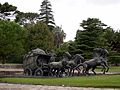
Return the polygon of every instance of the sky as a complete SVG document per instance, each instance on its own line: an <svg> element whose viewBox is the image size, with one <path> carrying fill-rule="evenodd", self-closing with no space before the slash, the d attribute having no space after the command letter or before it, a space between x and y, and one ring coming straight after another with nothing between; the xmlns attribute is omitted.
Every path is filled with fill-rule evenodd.
<svg viewBox="0 0 120 90"><path fill-rule="evenodd" d="M74 39L76 35L76 31L79 29L83 29L80 27L80 23L82 23L82 20L87 20L87 18L97 18L101 20L101 21L109 26L110 26L115 30L119 30L120 28L120 0L48 0L51 2L52 6L53 13L56 25L59 26L61 26L64 31L67 35L65 41L74 40ZM17 6L17 9L23 12L35 12L40 13L39 11L41 3L44 0L0 0L0 4L1 2L2 4L6 2L15 6Z"/></svg>

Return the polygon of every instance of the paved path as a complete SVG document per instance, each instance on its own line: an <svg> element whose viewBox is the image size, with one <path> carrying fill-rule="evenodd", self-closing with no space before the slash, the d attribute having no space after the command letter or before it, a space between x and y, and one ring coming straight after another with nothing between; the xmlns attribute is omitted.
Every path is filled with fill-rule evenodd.
<svg viewBox="0 0 120 90"><path fill-rule="evenodd" d="M49 86L35 85L28 85L14 84L0 83L0 90L120 90L120 89L116 89L104 88L100 89L102 88L89 88L75 87L71 87L57 86Z"/></svg>

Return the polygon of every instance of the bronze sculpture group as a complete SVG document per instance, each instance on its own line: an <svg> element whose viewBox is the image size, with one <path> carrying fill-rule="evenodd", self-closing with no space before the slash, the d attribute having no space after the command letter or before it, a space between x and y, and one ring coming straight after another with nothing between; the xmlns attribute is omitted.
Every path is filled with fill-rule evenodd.
<svg viewBox="0 0 120 90"><path fill-rule="evenodd" d="M107 58L108 52L106 49L102 48L95 48L93 51L93 58L89 60L85 60L83 56L80 55L82 54L76 54L72 56L69 52L65 52L63 55L62 59L59 61L55 61L56 57L56 54L52 52L51 54L51 52L47 53L44 53L46 52L38 48L36 49L35 49L31 51L26 55L25 54L23 65L24 70L24 74L28 76L47 76L58 77L71 76L75 75L75 72L76 70L78 75L83 74L83 75L87 75L91 74L89 72L91 68L94 75L95 74L97 73L93 70L95 70L97 66L102 66L102 70L104 75L106 71L107 73L109 69L109 67L107 62Z"/></svg>

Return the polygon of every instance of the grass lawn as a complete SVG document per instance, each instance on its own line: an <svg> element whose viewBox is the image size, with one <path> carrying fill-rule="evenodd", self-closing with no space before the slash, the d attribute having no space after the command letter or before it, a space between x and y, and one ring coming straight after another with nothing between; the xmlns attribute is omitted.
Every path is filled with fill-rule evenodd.
<svg viewBox="0 0 120 90"><path fill-rule="evenodd" d="M60 86L64 86L62 85L67 86L86 87L91 87L106 88L120 88L120 75L102 75L100 76L83 76L77 77L61 78L0 78L0 82L13 83L27 84L42 85L47 85Z"/></svg>
<svg viewBox="0 0 120 90"><path fill-rule="evenodd" d="M109 69L108 73L109 72L119 72L120 74L120 66L110 66ZM101 68L97 68L97 69L94 70L100 72L101 72Z"/></svg>
<svg viewBox="0 0 120 90"><path fill-rule="evenodd" d="M0 82L11 83L29 84L40 85L44 85L59 86L71 86L76 87L74 86L79 87L90 87L105 88L120 88L120 75L92 75L90 76L84 76L76 77L60 78L0 78ZM113 66L115 67L110 67L109 72L120 72L120 65L119 67ZM98 68L96 69L96 73L97 71L100 72L101 70L102 69Z"/></svg>

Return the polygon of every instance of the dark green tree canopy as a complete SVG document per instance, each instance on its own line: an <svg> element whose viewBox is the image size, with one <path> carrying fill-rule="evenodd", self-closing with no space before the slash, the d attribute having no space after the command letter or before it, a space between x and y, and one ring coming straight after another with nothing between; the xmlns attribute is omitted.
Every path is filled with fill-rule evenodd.
<svg viewBox="0 0 120 90"><path fill-rule="evenodd" d="M5 63L6 60L10 60L12 57L12 60L14 56L14 58L16 57L20 57L25 52L24 45L25 42L24 41L26 35L25 34L25 30L17 24L13 22L5 21L0 20L0 59L2 63Z"/></svg>
<svg viewBox="0 0 120 90"><path fill-rule="evenodd" d="M100 47L104 47L108 45L107 44L105 37L104 39L106 28L107 30L107 25L101 22L99 19L95 18L88 18L87 20L83 20L83 22L79 25L84 29L82 30L78 30L76 34L75 40L76 44L76 49L79 49L75 51L79 51L78 50L82 53L88 53L92 52L94 48Z"/></svg>
<svg viewBox="0 0 120 90"><path fill-rule="evenodd" d="M17 7L9 4L10 3L6 2L3 4L0 3L0 12L1 16L0 14L0 19L8 20L11 19L7 17L13 16L16 12L17 11Z"/></svg>
<svg viewBox="0 0 120 90"><path fill-rule="evenodd" d="M103 23L98 19L96 18L88 18L87 20L83 20L81 24L79 25L85 30L91 31L96 30L103 30L105 25L106 27L107 25Z"/></svg>
<svg viewBox="0 0 120 90"><path fill-rule="evenodd" d="M44 50L52 50L54 47L54 40L53 33L49 31L49 30L46 24L45 24L41 22L37 22L36 24L30 24L26 26L26 28L28 32L27 43L28 51L36 48L40 48Z"/></svg>
<svg viewBox="0 0 120 90"><path fill-rule="evenodd" d="M41 21L45 23L47 24L45 25L53 26L54 28L55 24L53 15L52 6L50 2L51 1L45 0L43 0L40 11L40 19L39 17L40 21Z"/></svg>
<svg viewBox="0 0 120 90"><path fill-rule="evenodd" d="M112 50L116 51L120 53L120 31L116 31L118 32L115 32L112 40L111 39L111 44Z"/></svg>

